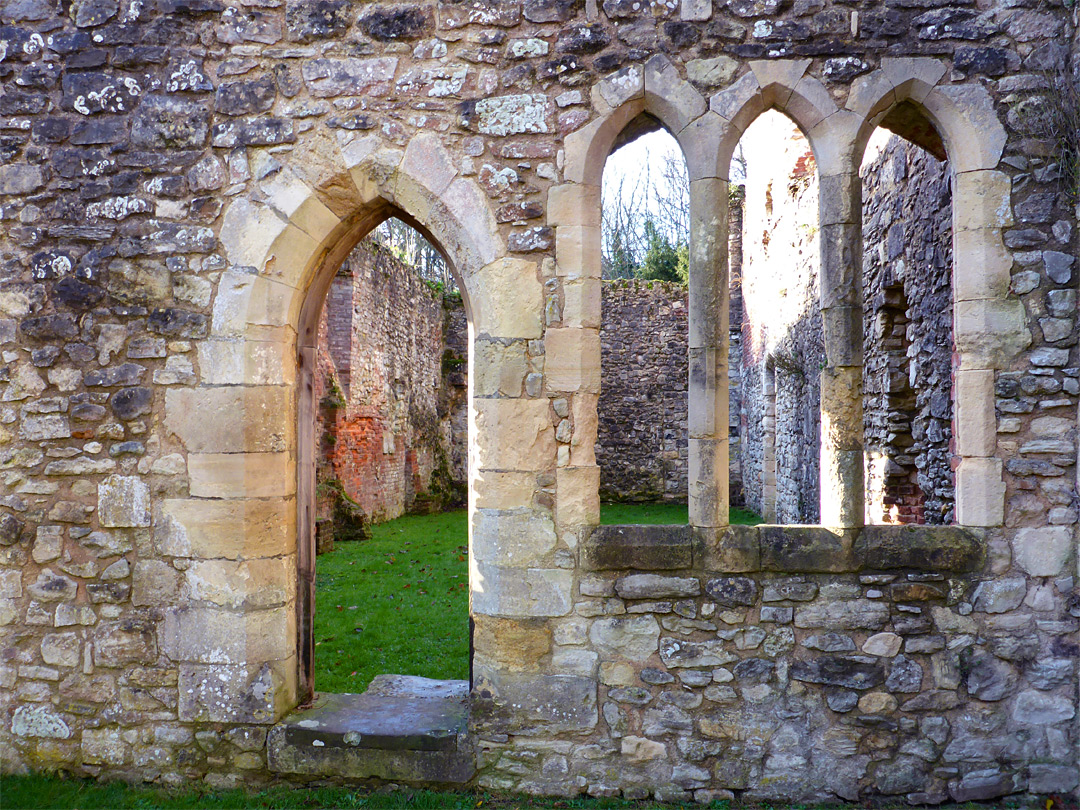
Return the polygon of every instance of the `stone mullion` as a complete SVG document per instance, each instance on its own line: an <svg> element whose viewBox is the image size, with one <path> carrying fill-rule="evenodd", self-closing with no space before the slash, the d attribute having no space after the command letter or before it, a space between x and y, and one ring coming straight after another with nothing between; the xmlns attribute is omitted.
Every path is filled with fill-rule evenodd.
<svg viewBox="0 0 1080 810"><path fill-rule="evenodd" d="M728 213L727 181L716 178L694 180L690 186L689 353L688 441L689 465L688 483L689 519L692 526L714 528L728 525L728 396L729 392L727 335L729 322L727 261Z"/></svg>
<svg viewBox="0 0 1080 810"><path fill-rule="evenodd" d="M836 177L822 179L819 205L821 258L820 294L825 350L827 364L821 373L821 424L820 511L822 524L842 529L863 526L865 492L862 378L863 374L861 188L859 176L855 171Z"/></svg>

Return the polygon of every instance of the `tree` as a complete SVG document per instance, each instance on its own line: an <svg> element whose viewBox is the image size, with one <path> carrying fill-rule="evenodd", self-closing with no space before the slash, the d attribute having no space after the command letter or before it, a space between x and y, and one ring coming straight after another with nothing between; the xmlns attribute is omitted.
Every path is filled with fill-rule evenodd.
<svg viewBox="0 0 1080 810"><path fill-rule="evenodd" d="M604 184L602 200L602 262L604 278L646 278L686 283L688 276L689 207L689 181L685 161L674 142L673 147L655 159L646 151L643 165L621 173L618 181ZM619 151L609 159L619 160Z"/></svg>

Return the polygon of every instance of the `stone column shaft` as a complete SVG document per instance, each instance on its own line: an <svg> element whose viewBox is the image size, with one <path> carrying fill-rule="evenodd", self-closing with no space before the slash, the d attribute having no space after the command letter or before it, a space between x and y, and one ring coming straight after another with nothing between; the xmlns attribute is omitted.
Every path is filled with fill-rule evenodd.
<svg viewBox="0 0 1080 810"><path fill-rule="evenodd" d="M821 257L820 291L826 363L821 375L820 513L822 525L845 528L863 526L865 493L862 375L863 354L862 294L861 184L857 172L821 179L819 208Z"/></svg>

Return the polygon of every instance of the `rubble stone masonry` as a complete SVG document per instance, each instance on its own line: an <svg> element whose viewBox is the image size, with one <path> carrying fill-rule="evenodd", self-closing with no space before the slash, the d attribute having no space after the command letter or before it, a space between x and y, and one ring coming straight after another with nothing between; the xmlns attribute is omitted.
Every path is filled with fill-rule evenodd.
<svg viewBox="0 0 1080 810"><path fill-rule="evenodd" d="M394 3L76 0L0 0L0 747L5 771L46 770L177 783L250 784L281 777L267 770L266 731L311 693L318 326L327 292L348 252L385 217L399 214L441 247L455 272L469 319L470 612L475 627L469 737L482 787L561 794L808 800L899 798L918 803L1048 794L1076 797L1078 773L1076 482L1076 213L1046 141L1033 134L1048 71L1074 68L1076 12L1062 1L932 0L484 0ZM804 131L817 162L820 307L826 365L820 371L820 527L728 527L727 169L738 137L766 109L782 110ZM683 145L691 183L688 414L688 527L598 527L597 402L601 379L599 190L603 161L622 130L645 112L661 121ZM952 189L954 526L865 526L861 158L879 123L921 143L941 136Z"/></svg>

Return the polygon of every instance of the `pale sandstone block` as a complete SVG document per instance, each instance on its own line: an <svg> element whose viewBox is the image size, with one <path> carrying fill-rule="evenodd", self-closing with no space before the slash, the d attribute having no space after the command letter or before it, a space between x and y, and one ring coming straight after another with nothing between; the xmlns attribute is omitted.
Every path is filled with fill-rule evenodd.
<svg viewBox="0 0 1080 810"><path fill-rule="evenodd" d="M399 168L399 172L410 175L426 185L433 194L438 195L445 191L456 176L458 172L452 157L443 145L443 139L434 132L422 131L412 136L410 140Z"/></svg>
<svg viewBox="0 0 1080 810"><path fill-rule="evenodd" d="M285 340L278 341L243 339L218 339L212 338L198 342L196 348L201 382L206 385L290 385L295 381L296 367L293 345Z"/></svg>
<svg viewBox="0 0 1080 810"><path fill-rule="evenodd" d="M954 299L959 301L992 298L1005 298L1009 292L1013 259L1011 253L1005 248L1000 230L988 228L958 231L954 232L953 241L954 248L953 259Z"/></svg>
<svg viewBox="0 0 1080 810"><path fill-rule="evenodd" d="M860 366L863 361L863 311L861 307L851 306L834 306L821 310L823 339L827 362L830 367Z"/></svg>
<svg viewBox="0 0 1080 810"><path fill-rule="evenodd" d="M945 141L950 161L954 164L953 171L959 173L997 167L1007 140L1007 134L994 108L993 100L988 90L979 83L938 86L922 101Z"/></svg>
<svg viewBox="0 0 1080 810"><path fill-rule="evenodd" d="M285 607L239 613L216 608L186 607L167 609L159 632L162 652L173 661L210 664L255 664L289 659L296 653L295 611L291 604Z"/></svg>
<svg viewBox="0 0 1080 810"><path fill-rule="evenodd" d="M595 449L598 431L598 395L594 393L578 392L573 396L571 406L574 429L571 445L571 455L570 466L575 467L590 467L596 464Z"/></svg>
<svg viewBox="0 0 1080 810"><path fill-rule="evenodd" d="M827 117L837 112L838 108L832 97L821 82L813 76L804 75L795 86L784 108L785 113L796 123L803 132L808 132Z"/></svg>
<svg viewBox="0 0 1080 810"><path fill-rule="evenodd" d="M470 297L475 334L498 338L517 338L532 339L539 338L543 331L543 311L544 301L543 288L538 276L536 262L520 259L504 258L486 266L470 279L471 286L475 291Z"/></svg>
<svg viewBox="0 0 1080 810"><path fill-rule="evenodd" d="M567 570L533 568L529 569L505 568L487 564L470 559L470 583L472 587L472 609L475 614L511 617L541 617L562 616L569 613L573 605L572 595L573 573Z"/></svg>
<svg viewBox="0 0 1080 810"><path fill-rule="evenodd" d="M600 389L600 340L598 330L594 329L549 328L545 335L545 373L547 390L551 392L571 393L580 391L598 393Z"/></svg>
<svg viewBox="0 0 1080 810"><path fill-rule="evenodd" d="M576 327L597 328L601 327L601 304L602 282L597 278L584 278L580 279L567 279L562 286L564 299L562 324L566 327Z"/></svg>
<svg viewBox="0 0 1080 810"><path fill-rule="evenodd" d="M601 187L596 185L588 185L581 183L567 183L550 187L548 192L547 205L547 225L553 226L573 225L599 227L601 215Z"/></svg>
<svg viewBox="0 0 1080 810"><path fill-rule="evenodd" d="M954 372L954 399L956 410L956 417L954 426L957 452L960 456L992 456L996 450L997 428L994 394L994 372L990 370L968 370Z"/></svg>
<svg viewBox="0 0 1080 810"><path fill-rule="evenodd" d="M728 257L728 187L725 181L717 179L699 179L690 183L690 215L691 237L689 249L689 305L688 346L693 349L722 347L727 344L729 313Z"/></svg>
<svg viewBox="0 0 1080 810"><path fill-rule="evenodd" d="M351 163L350 172L353 183L357 189L359 199L363 205L369 204L384 196L389 197L389 181L393 178L404 155L404 150L392 148L372 148L372 143L366 139L362 138L343 148L343 157L347 166Z"/></svg>
<svg viewBox="0 0 1080 810"><path fill-rule="evenodd" d="M250 289L246 319L248 325L247 334L250 338L257 331L250 328L252 326L282 327L291 331L299 321L299 314L306 295L301 291L284 283L260 275L253 282Z"/></svg>
<svg viewBox="0 0 1080 810"><path fill-rule="evenodd" d="M897 98L910 99L919 103L947 73L947 63L931 57L881 57L881 72L895 86Z"/></svg>
<svg viewBox="0 0 1080 810"><path fill-rule="evenodd" d="M862 268L862 246L861 223L843 223L821 227L818 236L821 253L820 282L820 302L823 309L838 307L862 307L862 289L860 279Z"/></svg>
<svg viewBox="0 0 1080 810"><path fill-rule="evenodd" d="M864 454L862 450L837 449L834 445L826 445L823 440L821 455L820 480L820 512L822 525L834 528L850 528L863 526L865 518ZM862 441L861 432L857 440Z"/></svg>
<svg viewBox="0 0 1080 810"><path fill-rule="evenodd" d="M295 429L294 393L289 386L225 386L223 387L171 388L166 392L165 413L165 428L177 436L188 452L199 453L277 452L284 450Z"/></svg>
<svg viewBox="0 0 1080 810"><path fill-rule="evenodd" d="M519 672L535 670L539 661L550 654L552 646L551 630L546 623L525 622L488 616L476 616L473 639L475 655L487 664L496 666L500 669Z"/></svg>
<svg viewBox="0 0 1080 810"><path fill-rule="evenodd" d="M1023 303L1017 299L1000 300L988 299L956 302L954 309L954 339L955 347L960 356L960 368L965 369L986 369L1007 368L1015 356L1031 345L1032 340Z"/></svg>
<svg viewBox="0 0 1080 810"><path fill-rule="evenodd" d="M634 98L643 96L645 92L645 72L640 65L629 65L604 77L597 85L597 90L609 108L614 110Z"/></svg>
<svg viewBox="0 0 1080 810"><path fill-rule="evenodd" d="M1011 199L1011 178L1003 172L987 170L960 172L953 175L953 209L954 231L959 232L973 230L1010 228L1014 223Z"/></svg>
<svg viewBox="0 0 1080 810"><path fill-rule="evenodd" d="M687 165L688 177L691 182L706 179L717 179L727 182L732 156L742 132L721 116L710 110L692 121L677 135Z"/></svg>
<svg viewBox="0 0 1080 810"><path fill-rule="evenodd" d="M151 525L150 504L150 493L148 485L138 476L129 476L111 475L97 486L99 523L104 527L142 527Z"/></svg>
<svg viewBox="0 0 1080 810"><path fill-rule="evenodd" d="M269 207L253 203L242 196L235 199L226 210L223 217L219 237L229 263L234 266L261 268L271 247L289 224L286 219Z"/></svg>
<svg viewBox="0 0 1080 810"><path fill-rule="evenodd" d="M496 341L480 338L473 342L473 368L474 372L473 397L489 397L499 395L510 397L520 397L528 370L525 341Z"/></svg>
<svg viewBox="0 0 1080 810"><path fill-rule="evenodd" d="M807 133L817 161L819 176L834 176L849 172L856 173L865 143L859 137L865 122L861 115L846 109L841 109L824 119Z"/></svg>
<svg viewBox="0 0 1080 810"><path fill-rule="evenodd" d="M476 509L507 510L532 507L535 493L538 487L535 473L527 472L506 472L479 470L470 482Z"/></svg>
<svg viewBox="0 0 1080 810"><path fill-rule="evenodd" d="M862 367L827 367L821 371L820 379L821 393L821 436L822 446L861 451L863 444L863 422Z"/></svg>
<svg viewBox="0 0 1080 810"><path fill-rule="evenodd" d="M319 241L323 240L341 224L340 218L319 199L314 189L300 179L288 168L283 168L259 184L269 205L290 223Z"/></svg>
<svg viewBox="0 0 1080 810"><path fill-rule="evenodd" d="M845 106L847 110L851 111L865 120L870 120L884 112L896 104L895 86L889 76L879 69L857 77L851 84Z"/></svg>
<svg viewBox="0 0 1080 810"><path fill-rule="evenodd" d="M683 0L680 4L680 18L684 21L706 21L712 16L712 0Z"/></svg>
<svg viewBox="0 0 1080 810"><path fill-rule="evenodd" d="M1001 526L1004 520L1005 486L1002 477L1003 464L999 458L963 458L956 471L955 482L957 523L962 526L985 527Z"/></svg>
<svg viewBox="0 0 1080 810"><path fill-rule="evenodd" d="M728 525L728 511L729 489L728 483L729 461L729 450L727 437L714 439L689 438L688 443L688 493L689 521L692 526L715 527Z"/></svg>
<svg viewBox="0 0 1080 810"><path fill-rule="evenodd" d="M184 573L182 596L185 601L232 609L262 609L282 606L290 602L296 594L296 559L293 554L281 557L238 561L226 560L194 560Z"/></svg>
<svg viewBox="0 0 1080 810"><path fill-rule="evenodd" d="M669 130L676 133L680 132L692 121L705 113L707 109L706 101L689 82L682 79L678 69L665 54L656 54L647 60L644 67L644 92L650 111L666 125Z"/></svg>
<svg viewBox="0 0 1080 810"><path fill-rule="evenodd" d="M154 537L158 552L164 555L180 557L240 559L275 556L286 553L295 542L296 504L292 498L221 500L192 499L167 499L161 502L161 513L154 525Z"/></svg>
<svg viewBox="0 0 1080 810"><path fill-rule="evenodd" d="M710 110L732 124L741 134L766 107L760 91L762 91L754 71L748 71L732 84L712 96L709 101Z"/></svg>
<svg viewBox="0 0 1080 810"><path fill-rule="evenodd" d="M454 264L462 274L467 276L472 269L487 266L506 253L506 249L488 197L473 179L459 177L452 182L440 197L440 211L446 213L428 223L441 246L454 258Z"/></svg>
<svg viewBox="0 0 1080 810"><path fill-rule="evenodd" d="M726 395L728 372L725 352L719 348L691 348L689 353L688 428L690 438L714 438L720 435L726 435L728 428L728 418L726 396L720 397L721 392ZM720 399L724 399L722 407Z"/></svg>
<svg viewBox="0 0 1080 810"><path fill-rule="evenodd" d="M260 453L236 453L232 454L192 453L188 455L188 466L190 478L190 493L192 497L225 498L292 496L296 489L295 463L289 453Z"/></svg>
<svg viewBox="0 0 1080 810"><path fill-rule="evenodd" d="M286 659L267 663L256 661L236 665L224 663L202 664L183 663L179 666L178 689L179 694L178 717L183 722L241 723L273 723L297 704L297 663L294 656Z"/></svg>
<svg viewBox="0 0 1080 810"><path fill-rule="evenodd" d="M251 308L251 291L257 277L253 272L226 270L220 277L213 305L211 321L211 335L220 338L243 338L247 331L248 323L248 313Z"/></svg>
<svg viewBox="0 0 1080 810"><path fill-rule="evenodd" d="M472 514L471 555L479 562L510 568L523 568L550 565L549 557L556 544L555 525L550 513L530 508L510 510L475 509Z"/></svg>
<svg viewBox="0 0 1080 810"><path fill-rule="evenodd" d="M561 467L556 472L556 517L560 527L569 527L599 524L600 513L599 488L600 469L597 465L586 467Z"/></svg>
<svg viewBox="0 0 1080 810"><path fill-rule="evenodd" d="M262 275L296 289L305 289L316 269L315 261L320 255L320 243L311 236L294 225L290 224L280 232L267 251L265 259L261 265L256 265Z"/></svg>
<svg viewBox="0 0 1080 810"><path fill-rule="evenodd" d="M556 228L556 271L558 276L567 279L594 278L598 280L601 276L601 236L599 227L589 226L563 225Z"/></svg>
<svg viewBox="0 0 1080 810"><path fill-rule="evenodd" d="M94 765L122 765L125 761L128 747L124 740L120 729L88 729L82 730L81 743L81 757L83 763Z"/></svg>
<svg viewBox="0 0 1080 810"><path fill-rule="evenodd" d="M843 173L825 176L819 175L818 197L819 201L819 220L820 226L843 224L858 224L861 228L862 195L861 180L858 174L854 172Z"/></svg>
<svg viewBox="0 0 1080 810"><path fill-rule="evenodd" d="M476 469L482 473L491 470L518 471L538 471L553 468L555 460L555 446L554 431L548 409L548 401L544 399L476 399L475 404L475 444L473 449Z"/></svg>
<svg viewBox="0 0 1080 810"><path fill-rule="evenodd" d="M1017 530L1012 540L1013 559L1018 566L1031 576L1038 577L1055 577L1066 573L1066 566L1076 546L1075 528L1070 526L1053 526L1049 527L1025 528Z"/></svg>

